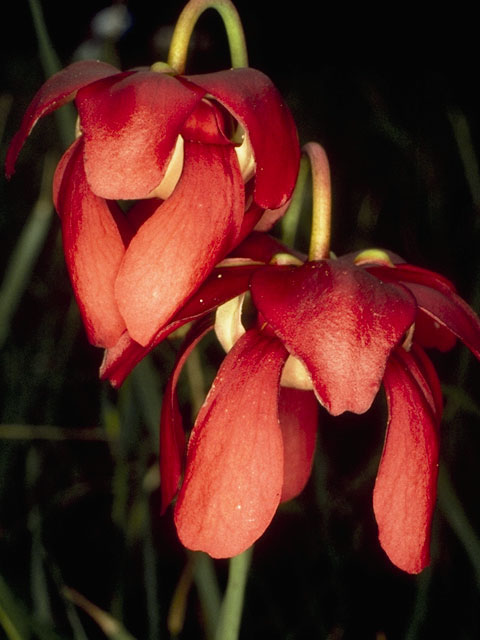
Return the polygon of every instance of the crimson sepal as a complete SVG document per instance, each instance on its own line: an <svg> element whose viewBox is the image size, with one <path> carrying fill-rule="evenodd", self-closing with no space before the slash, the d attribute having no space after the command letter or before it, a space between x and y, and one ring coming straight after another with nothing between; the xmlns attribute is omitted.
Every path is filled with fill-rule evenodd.
<svg viewBox="0 0 480 640"><path fill-rule="evenodd" d="M180 349L171 375L167 383L163 397L160 421L160 452L159 456L161 485L161 513L163 514L177 493L182 474L185 451L185 437L182 419L179 409L176 388L179 376L186 360L193 349L209 330L213 330L213 324L209 318L203 318L192 326L185 338Z"/></svg>
<svg viewBox="0 0 480 640"><path fill-rule="evenodd" d="M282 434L284 451L284 476L281 499L282 503L299 495L304 488L310 476L315 448L318 418L318 403L313 392L280 386L279 397L279 417Z"/></svg>
<svg viewBox="0 0 480 640"><path fill-rule="evenodd" d="M85 152L84 157L86 174L93 191L100 196L111 199L135 199L147 197L149 193L159 185L165 173L183 124L203 96L203 91L186 87L176 79L166 74L149 71L126 72L118 76L97 81L79 91L75 100L85 141Z"/></svg>
<svg viewBox="0 0 480 640"><path fill-rule="evenodd" d="M147 346L143 347L132 339L126 331L116 345L105 352L104 357L100 370L100 378L109 380L114 387L119 387L130 372L143 358L151 350L175 330L191 321L209 313L221 304L247 290L249 281L252 274L258 267L258 265L244 265L240 266L222 267L215 268L207 279L185 304L170 323L161 329Z"/></svg>
<svg viewBox="0 0 480 640"><path fill-rule="evenodd" d="M227 134L228 129L230 124L226 119L221 106L205 100L201 100L196 106L184 123L181 130L181 134L184 140L206 144L226 144L231 145L232 143Z"/></svg>
<svg viewBox="0 0 480 640"><path fill-rule="evenodd" d="M422 285L409 284L406 285L416 298L419 307L436 322L447 329L467 346L477 358L480 358L480 319L463 299L452 291L440 292Z"/></svg>
<svg viewBox="0 0 480 640"><path fill-rule="evenodd" d="M415 322L415 340L425 348L435 348L442 352L446 352L450 350L455 346L457 339L455 335L446 327L438 322L432 317L419 308Z"/></svg>
<svg viewBox="0 0 480 640"><path fill-rule="evenodd" d="M289 253L298 257L299 254L288 247L272 236L258 231L252 231L229 255L229 257L247 258L251 260L268 264L274 256L279 253Z"/></svg>
<svg viewBox="0 0 480 640"><path fill-rule="evenodd" d="M420 327L419 339L425 347L435 346L445 351L454 344L453 338L446 335L445 329L463 342L477 358L480 358L480 320L470 307L455 291L454 285L445 278L433 272L410 265L399 265L393 268L383 267L369 268L369 272L387 282L398 282L408 288L414 296L420 310L430 318L430 323L425 319L421 321L433 330L429 335Z"/></svg>
<svg viewBox="0 0 480 640"><path fill-rule="evenodd" d="M263 232L270 231L278 221L284 216L288 209L291 203L291 200L288 200L285 204L278 208L274 209L266 209L264 213L255 226L255 231L259 231Z"/></svg>
<svg viewBox="0 0 480 640"><path fill-rule="evenodd" d="M373 501L375 514L379 530L379 539L382 547L395 565L406 572L418 573L429 564L429 548L432 516L435 503L438 466L438 419L434 412L435 401L429 390L429 382L425 378L415 356L399 348L392 355L387 365L384 379L389 415L386 438L375 485Z"/></svg>
<svg viewBox="0 0 480 640"><path fill-rule="evenodd" d="M130 242L119 270L115 287L117 302L131 338L146 347L159 331L173 316L199 286L229 249L232 239L237 237L244 211L243 183L233 147L185 142L184 151L185 156L183 173L173 193L143 224Z"/></svg>
<svg viewBox="0 0 480 640"><path fill-rule="evenodd" d="M454 292L456 290L454 284L445 277L435 272L413 265L402 262L395 264L394 268L383 266L375 266L367 267L367 270L381 279L392 281L402 281L406 283L418 284L442 291L449 290Z"/></svg>
<svg viewBox="0 0 480 640"><path fill-rule="evenodd" d="M348 410L362 414L369 408L380 386L388 356L414 321L417 309L413 296L402 287L380 284L376 278L362 269L334 260L309 262L299 267L265 267L254 274L251 281L252 296L256 306L292 355L300 359L311 375L315 393L323 406L334 416Z"/></svg>
<svg viewBox="0 0 480 640"><path fill-rule="evenodd" d="M157 210L164 201L159 198L153 197L143 200L139 200L129 208L126 214L129 222L135 233L139 230L139 229Z"/></svg>
<svg viewBox="0 0 480 640"><path fill-rule="evenodd" d="M269 78L259 71L251 68L238 68L212 73L185 77L188 83L200 87L224 105L243 127L251 143L256 163L254 200L257 204L265 208L275 209L283 205L291 195L296 181L300 158L300 151L295 123L289 110L278 91Z"/></svg>
<svg viewBox="0 0 480 640"><path fill-rule="evenodd" d="M120 73L118 69L106 63L95 61L80 61L72 64L50 77L37 92L24 115L20 128L12 140L7 152L5 165L7 178L14 173L16 159L26 139L40 117L47 115L73 99L78 91L85 86L104 77L115 75Z"/></svg>
<svg viewBox="0 0 480 640"><path fill-rule="evenodd" d="M410 372L421 371L421 377L417 378L427 384L427 388L424 392L425 397L429 400L431 399L431 406L437 421L439 427L443 412L443 395L440 382L435 367L421 346L414 341L409 352L416 362L416 368L412 368ZM421 381L418 385L422 386Z"/></svg>
<svg viewBox="0 0 480 640"><path fill-rule="evenodd" d="M231 248L233 250L248 237L259 221L264 213L264 209L260 207L253 201L245 212L238 235L233 242ZM247 190L245 190L245 197L247 202Z"/></svg>
<svg viewBox="0 0 480 640"><path fill-rule="evenodd" d="M251 546L262 534L272 519L280 500L283 480L283 446L278 414L278 389L281 370L287 356L286 350L276 338L253 329L242 336L227 355L221 366L205 402L200 411L189 441L185 477L175 508L175 522L180 540L187 548L204 551L217 558L235 556Z"/></svg>
<svg viewBox="0 0 480 640"><path fill-rule="evenodd" d="M115 345L125 330L125 323L119 311L114 294L114 285L118 269L125 252L125 246L132 233L127 220L116 203L106 201L93 194L86 179L82 160L83 142L80 138L68 150L57 168L54 180L54 197L57 209L61 219L64 251L67 266L89 341L94 345L108 348Z"/></svg>

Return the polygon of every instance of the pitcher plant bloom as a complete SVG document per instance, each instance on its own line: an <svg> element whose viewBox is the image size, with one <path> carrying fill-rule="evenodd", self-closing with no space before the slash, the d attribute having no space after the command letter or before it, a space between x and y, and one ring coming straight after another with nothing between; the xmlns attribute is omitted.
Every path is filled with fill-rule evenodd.
<svg viewBox="0 0 480 640"><path fill-rule="evenodd" d="M388 405L388 420L385 441L374 488L373 503L381 546L394 564L405 571L418 574L429 562L429 546L432 515L435 506L442 396L439 380L425 349L450 350L458 338L480 359L480 319L457 294L452 283L438 274L406 263L391 252L370 249L338 258L312 254L304 263L290 252L275 255L271 239L265 233L249 237L235 252L255 262L247 282L256 318L246 330L242 324L242 296L217 309L216 331L228 352L199 413L189 439L182 483L184 439L174 393L178 372L193 345L213 323L193 333L181 353L162 408L161 459L164 504L171 500L180 486L173 514L180 539L187 548L202 550L215 557L234 556L249 547L267 528L281 500L297 495L310 477L317 422L316 401L335 417L347 411L359 414L368 411L382 384ZM328 238L311 244L328 253ZM321 155L318 147L309 143L309 156ZM328 207L318 206L325 213Z"/></svg>
<svg viewBox="0 0 480 640"><path fill-rule="evenodd" d="M264 209L279 209L286 203L294 187L300 154L295 125L288 109L274 85L264 74L248 66L199 75L185 75L181 62L175 68L165 63L123 72L101 61L77 61L47 80L29 106L8 151L6 161L6 176L12 176L19 151L38 120L73 99L78 113L77 138L61 159L54 178L54 203L61 220L65 259L90 342L107 349L128 338L145 347L177 312L219 262L255 224ZM126 213L118 201L135 201ZM181 41L180 51L187 52L189 35ZM178 61L178 36L172 61ZM180 32L185 31L183 22L179 20Z"/></svg>

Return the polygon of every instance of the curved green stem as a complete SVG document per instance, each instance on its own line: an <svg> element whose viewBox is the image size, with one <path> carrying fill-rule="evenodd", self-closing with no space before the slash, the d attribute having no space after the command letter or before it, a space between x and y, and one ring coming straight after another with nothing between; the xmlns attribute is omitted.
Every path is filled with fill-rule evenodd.
<svg viewBox="0 0 480 640"><path fill-rule="evenodd" d="M309 171L309 162L308 158L302 155L297 179L296 183L290 204L281 222L281 236L284 243L289 246L294 246L295 239L296 235L304 199L305 187Z"/></svg>
<svg viewBox="0 0 480 640"><path fill-rule="evenodd" d="M206 640L213 640L219 619L221 602L221 596L215 571L215 566L213 560L208 554L201 552L193 552L194 562L194 579L196 588L198 593L202 611L202 616L205 622Z"/></svg>
<svg viewBox="0 0 480 640"><path fill-rule="evenodd" d="M248 67L248 58L245 38L241 21L238 12L230 0L190 0L181 13L174 30L170 47L167 64L179 74L183 74L185 70L189 42L196 23L203 12L209 8L214 9L221 15L226 31L229 44L232 67Z"/></svg>
<svg viewBox="0 0 480 640"><path fill-rule="evenodd" d="M243 553L230 559L229 572L228 580L225 595L221 606L219 623L217 629L215 640L237 640L239 633L244 599L245 589L253 548L252 546Z"/></svg>
<svg viewBox="0 0 480 640"><path fill-rule="evenodd" d="M312 175L313 208L312 215L312 226L309 253L309 261L326 259L329 258L331 230L331 196L330 173L328 159L324 150L318 143L310 142L303 146L303 152L308 156L311 165Z"/></svg>

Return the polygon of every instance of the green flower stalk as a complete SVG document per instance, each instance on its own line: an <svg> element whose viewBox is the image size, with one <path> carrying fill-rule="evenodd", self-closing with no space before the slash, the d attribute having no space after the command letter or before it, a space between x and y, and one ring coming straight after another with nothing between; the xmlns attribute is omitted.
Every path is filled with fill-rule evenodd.
<svg viewBox="0 0 480 640"><path fill-rule="evenodd" d="M232 67L237 68L248 67L248 57L246 43L242 24L238 12L230 0L191 0L184 8L176 24L170 47L167 64L179 74L183 74L185 69L189 43L194 28L200 16L209 8L215 9L221 15L226 31L229 44Z"/></svg>

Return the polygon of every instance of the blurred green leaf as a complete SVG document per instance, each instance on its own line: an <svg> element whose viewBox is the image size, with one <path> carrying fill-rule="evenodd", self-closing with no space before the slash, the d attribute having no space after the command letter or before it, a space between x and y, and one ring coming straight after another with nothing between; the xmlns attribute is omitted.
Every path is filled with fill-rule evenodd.
<svg viewBox="0 0 480 640"><path fill-rule="evenodd" d="M40 194L24 227L9 261L0 290L0 347L2 346L9 333L12 320L22 296L29 284L34 266L45 242L53 214L53 207L51 195L51 187L56 159L52 154L48 154L44 161L42 181Z"/></svg>
<svg viewBox="0 0 480 640"><path fill-rule="evenodd" d="M142 416L148 428L151 435L155 451L158 447L159 433L159 425L161 401L161 390L160 377L153 365L151 358L147 356L136 366L131 375L134 393L137 399Z"/></svg>
<svg viewBox="0 0 480 640"><path fill-rule="evenodd" d="M441 511L461 542L469 558L475 573L478 588L480 589L480 540L471 524L458 496L457 495L448 473L444 464L442 464L439 471L438 486L438 500Z"/></svg>
<svg viewBox="0 0 480 640"><path fill-rule="evenodd" d="M444 413L443 420L447 422L451 421L457 412L462 411L480 418L480 407L468 393L464 391L461 387L452 385L442 385L442 389L447 400Z"/></svg>
<svg viewBox="0 0 480 640"><path fill-rule="evenodd" d="M112 640L135 640L135 638L112 616L91 602L81 594L75 590L68 587L64 587L63 592L64 596L69 600L85 611L98 625L106 636Z"/></svg>
<svg viewBox="0 0 480 640"><path fill-rule="evenodd" d="M30 634L26 620L25 613L22 606L18 603L15 597L11 592L2 576L0 574L0 624L7 635L8 640L28 640Z"/></svg>
<svg viewBox="0 0 480 640"><path fill-rule="evenodd" d="M46 26L41 5L38 0L28 0L36 34L38 39L39 53L40 58L46 79L60 70L62 66L53 46ZM58 128L64 147L69 146L73 139L75 128L75 113L72 105L67 105L55 113Z"/></svg>

